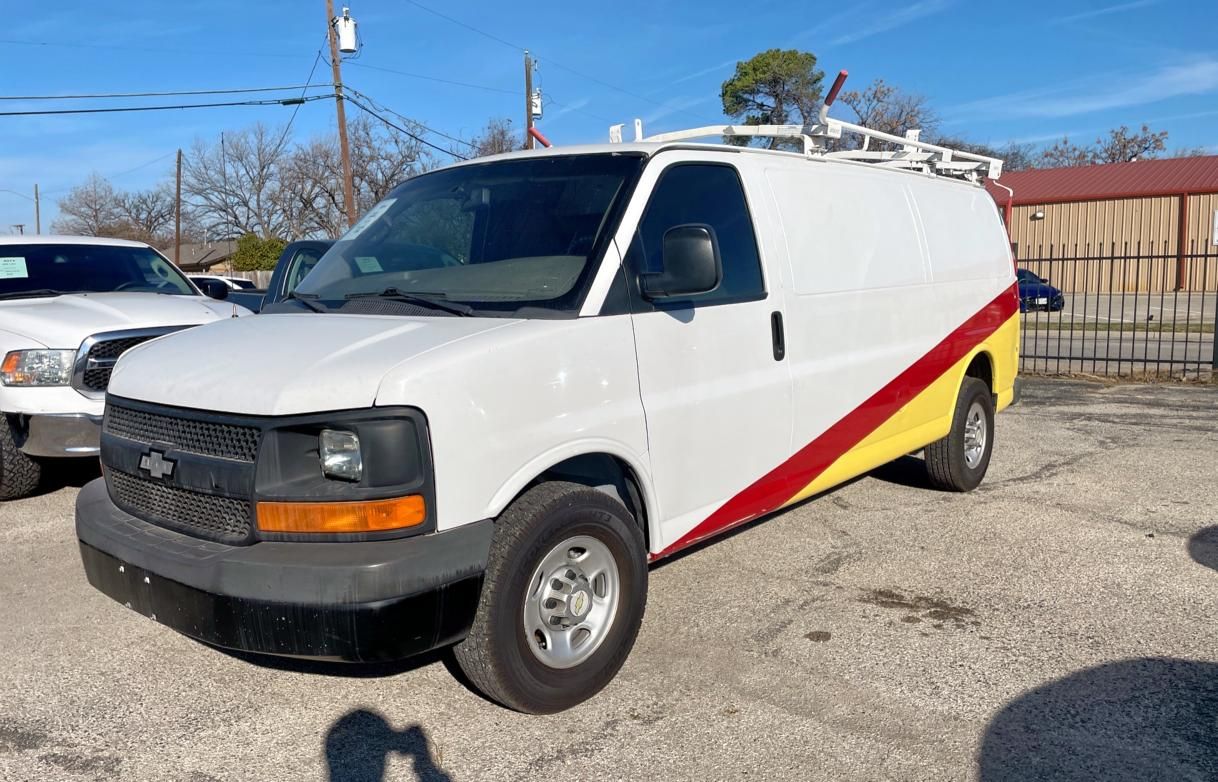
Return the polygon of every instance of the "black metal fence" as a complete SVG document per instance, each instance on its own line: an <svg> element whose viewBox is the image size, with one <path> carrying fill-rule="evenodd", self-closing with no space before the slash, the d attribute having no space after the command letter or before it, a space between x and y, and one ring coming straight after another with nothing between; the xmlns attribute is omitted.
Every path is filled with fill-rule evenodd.
<svg viewBox="0 0 1218 782"><path fill-rule="evenodd" d="M1218 365L1215 331L1218 315L1218 247L1192 245L1187 253L1179 254L1167 246L1149 250L1138 244L1097 248L1091 246L1019 248L1025 257L1018 258L1022 317L1021 372L1044 374L1080 374L1168 379L1213 379Z"/></svg>

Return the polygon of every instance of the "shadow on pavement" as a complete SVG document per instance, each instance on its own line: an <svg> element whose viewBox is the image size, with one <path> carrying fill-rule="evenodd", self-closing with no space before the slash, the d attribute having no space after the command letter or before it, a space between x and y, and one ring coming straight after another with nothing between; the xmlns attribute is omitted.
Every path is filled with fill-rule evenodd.
<svg viewBox="0 0 1218 782"><path fill-rule="evenodd" d="M400 731L396 730L378 713L365 709L356 709L346 714L332 725L325 738L325 753L330 782L380 782L385 779L386 766L390 754L406 755L412 759L415 777L422 782L451 782L451 778L436 765L426 734L420 725L412 725Z"/></svg>
<svg viewBox="0 0 1218 782"><path fill-rule="evenodd" d="M882 481L906 487L930 490L937 490L930 482L924 460L914 456L906 455L873 470L867 475Z"/></svg>
<svg viewBox="0 0 1218 782"><path fill-rule="evenodd" d="M452 654L448 649L442 649L391 662L371 662L365 663L332 661L287 657L246 652L204 644L229 656L260 667L276 670L340 678L380 678L400 675L442 661L446 654Z"/></svg>
<svg viewBox="0 0 1218 782"><path fill-rule="evenodd" d="M1188 551L1193 560L1200 564L1218 571L1218 526L1211 526L1202 529L1193 535L1188 542Z"/></svg>
<svg viewBox="0 0 1218 782"><path fill-rule="evenodd" d="M978 759L980 781L987 782L1058 780L1218 780L1218 741L1214 740L1218 715L1218 664L1167 658L1139 658L1086 669L1027 692L1003 708L988 725Z"/></svg>
<svg viewBox="0 0 1218 782"><path fill-rule="evenodd" d="M42 475L38 486L29 497L34 497L53 493L67 487L80 488L89 482L101 476L100 461L95 457L48 459L42 460Z"/></svg>

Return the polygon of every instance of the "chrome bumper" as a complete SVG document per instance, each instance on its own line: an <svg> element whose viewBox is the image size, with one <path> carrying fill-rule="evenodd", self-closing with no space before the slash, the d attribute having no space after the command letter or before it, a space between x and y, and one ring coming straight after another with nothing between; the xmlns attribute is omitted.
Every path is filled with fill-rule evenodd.
<svg viewBox="0 0 1218 782"><path fill-rule="evenodd" d="M76 414L42 414L29 416L25 439L19 446L21 451L28 455L38 457L60 457L95 456L99 454L102 415Z"/></svg>

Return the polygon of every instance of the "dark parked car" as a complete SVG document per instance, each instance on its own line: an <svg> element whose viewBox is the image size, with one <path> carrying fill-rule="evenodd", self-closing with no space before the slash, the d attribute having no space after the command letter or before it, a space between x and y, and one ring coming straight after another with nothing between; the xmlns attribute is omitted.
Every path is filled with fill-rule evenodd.
<svg viewBox="0 0 1218 782"><path fill-rule="evenodd" d="M1052 312L1059 311L1064 308L1064 295L1060 290L1050 285L1048 280L1040 277L1027 269L1017 269L1017 277L1021 312L1040 310Z"/></svg>
<svg viewBox="0 0 1218 782"><path fill-rule="evenodd" d="M334 240L302 240L289 243L284 249L276 263L269 286L265 291L249 290L239 290L223 291L223 297L247 308L256 313L271 305L284 300L294 290L332 244ZM209 295L213 295L212 290L204 290Z"/></svg>

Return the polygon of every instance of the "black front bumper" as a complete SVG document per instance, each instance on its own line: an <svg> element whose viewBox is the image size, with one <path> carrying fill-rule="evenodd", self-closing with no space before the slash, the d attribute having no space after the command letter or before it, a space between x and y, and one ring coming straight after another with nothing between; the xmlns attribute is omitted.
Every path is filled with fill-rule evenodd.
<svg viewBox="0 0 1218 782"><path fill-rule="evenodd" d="M220 647L260 653L359 662L396 660L460 640L468 631L477 606L491 538L490 520L438 533L392 540L349 543L261 542L246 546L229 546L167 530L127 514L112 503L101 478L85 486L77 500L76 525L86 577L94 587L115 600L186 635Z"/></svg>

